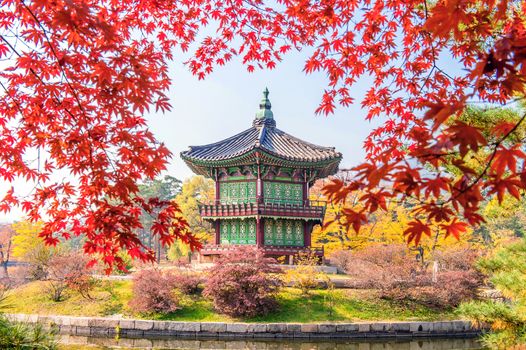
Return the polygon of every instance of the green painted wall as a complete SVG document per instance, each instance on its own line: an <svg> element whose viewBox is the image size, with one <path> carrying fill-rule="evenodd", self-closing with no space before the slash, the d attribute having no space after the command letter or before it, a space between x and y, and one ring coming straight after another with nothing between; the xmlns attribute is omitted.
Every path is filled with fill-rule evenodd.
<svg viewBox="0 0 526 350"><path fill-rule="evenodd" d="M303 201L303 184L277 182L263 181L263 191L266 203L281 203L294 204L301 205Z"/></svg>
<svg viewBox="0 0 526 350"><path fill-rule="evenodd" d="M238 182L220 182L219 186L220 188L220 201L224 203L252 203L256 202L256 181L240 181Z"/></svg>
<svg viewBox="0 0 526 350"><path fill-rule="evenodd" d="M244 220L234 219L232 220L221 220L220 227L220 238L221 244L256 244L256 219L246 219Z"/></svg>
<svg viewBox="0 0 526 350"><path fill-rule="evenodd" d="M271 219L264 219L264 241L265 245L280 246L304 246L304 223L300 220L278 219L277 220Z"/></svg>

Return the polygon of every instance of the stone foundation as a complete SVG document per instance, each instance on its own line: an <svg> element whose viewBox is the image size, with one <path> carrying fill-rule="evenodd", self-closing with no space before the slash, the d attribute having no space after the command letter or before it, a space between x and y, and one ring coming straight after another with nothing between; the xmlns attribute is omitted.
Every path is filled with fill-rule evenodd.
<svg viewBox="0 0 526 350"><path fill-rule="evenodd" d="M101 337L118 335L125 338L155 338L176 337L190 339L219 338L241 338L246 339L255 338L268 339L277 338L320 339L337 338L341 339L366 338L406 338L429 337L475 337L481 334L481 330L475 327L468 321L459 320L455 321L420 322L368 322L346 323L233 323L211 322L185 322L83 317L55 316L46 316L19 314L8 314L9 319L22 322L37 323L58 329L59 333L64 335Z"/></svg>

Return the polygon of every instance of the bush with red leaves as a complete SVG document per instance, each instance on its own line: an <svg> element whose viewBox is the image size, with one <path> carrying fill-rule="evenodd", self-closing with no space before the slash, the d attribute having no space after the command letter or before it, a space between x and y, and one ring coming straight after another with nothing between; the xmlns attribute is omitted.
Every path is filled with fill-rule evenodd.
<svg viewBox="0 0 526 350"><path fill-rule="evenodd" d="M179 309L178 301L174 292L176 285L176 280L175 275L169 272L163 272L157 269L150 269L146 270L141 270L133 276L133 285L132 292L133 296L129 304L132 310L141 313L150 313L154 312L165 313L173 312Z"/></svg>
<svg viewBox="0 0 526 350"><path fill-rule="evenodd" d="M274 259L264 257L261 251L253 247L243 247L220 258L210 270L203 294L213 300L215 309L224 314L235 317L252 317L269 313L277 308L276 294L282 285L281 279L276 274L282 270L271 265L275 263Z"/></svg>
<svg viewBox="0 0 526 350"><path fill-rule="evenodd" d="M342 251L336 254L334 261L340 263L339 267L352 276L350 287L357 288L377 289L383 298L401 301L411 301L435 308L445 308L458 306L461 302L476 298L478 287L482 284L483 276L473 267L478 254L474 251L456 251L436 252L435 257L439 267L434 279L431 266L423 265L419 263L405 245L398 245L380 246L370 246L360 251Z"/></svg>
<svg viewBox="0 0 526 350"><path fill-rule="evenodd" d="M182 293L188 295L199 294L201 290L201 283L204 281L202 277L195 273L183 273L174 276L174 282L177 289Z"/></svg>
<svg viewBox="0 0 526 350"><path fill-rule="evenodd" d="M407 245L374 245L358 251L342 251L337 254L338 259L333 260L343 263L338 267L353 277L349 284L354 288L371 288L383 290L387 290L393 287L413 280L422 268L408 249Z"/></svg>

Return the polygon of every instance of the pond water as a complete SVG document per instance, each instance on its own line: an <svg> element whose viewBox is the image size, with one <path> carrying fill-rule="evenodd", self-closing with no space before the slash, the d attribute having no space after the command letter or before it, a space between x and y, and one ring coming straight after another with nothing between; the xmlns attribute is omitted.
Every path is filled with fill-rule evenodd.
<svg viewBox="0 0 526 350"><path fill-rule="evenodd" d="M454 350L483 349L482 345L475 339L431 339L381 340L377 341L367 340L336 340L332 339L322 340L291 340L287 339L277 340L236 340L214 339L207 340L163 339L129 339L101 338L70 336L63 336L61 340L61 350L99 350L116 348L125 349L162 349L166 350L199 349L217 350L224 349L257 349L265 350L269 349L304 350L393 350Z"/></svg>

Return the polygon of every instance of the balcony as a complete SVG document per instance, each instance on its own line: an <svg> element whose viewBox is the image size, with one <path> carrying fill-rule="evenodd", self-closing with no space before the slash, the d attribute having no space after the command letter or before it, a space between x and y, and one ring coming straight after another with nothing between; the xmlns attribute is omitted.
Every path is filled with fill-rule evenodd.
<svg viewBox="0 0 526 350"><path fill-rule="evenodd" d="M236 202L226 203L220 200L210 204L199 204L200 215L204 219L214 220L221 218L246 217L258 215L262 217L280 217L301 218L310 219L322 222L325 212L325 202L307 200L294 203L285 203L278 200L268 198L250 201L249 199L246 203L234 203Z"/></svg>
<svg viewBox="0 0 526 350"><path fill-rule="evenodd" d="M310 247L288 246L271 246L265 245L260 247L266 255L272 255L276 256L281 255L295 255L301 252L309 252L317 256L322 257L324 256L324 247ZM209 245L204 245L200 252L203 255L220 255L230 251L238 249L242 247L246 247L246 245L235 245L225 244L219 245L207 244Z"/></svg>

